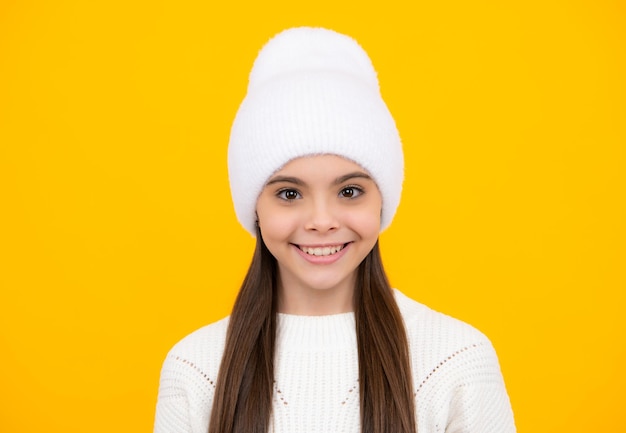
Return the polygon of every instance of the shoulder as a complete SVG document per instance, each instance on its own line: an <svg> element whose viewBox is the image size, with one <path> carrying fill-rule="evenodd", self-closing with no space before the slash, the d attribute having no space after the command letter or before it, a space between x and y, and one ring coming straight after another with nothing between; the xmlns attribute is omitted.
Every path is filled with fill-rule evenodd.
<svg viewBox="0 0 626 433"><path fill-rule="evenodd" d="M203 327L187 335L174 345L170 351L170 355L174 354L186 357L195 357L200 356L208 350L214 352L210 349L215 349L223 347L225 341L229 318L229 316L218 321Z"/></svg>
<svg viewBox="0 0 626 433"><path fill-rule="evenodd" d="M197 390L202 389L204 393L210 394L214 390L224 348L228 321L228 317L219 321L201 328L188 335L174 345L168 353L163 363L160 379L160 397L164 397L169 391L179 394L186 394L191 390Z"/></svg>
<svg viewBox="0 0 626 433"><path fill-rule="evenodd" d="M445 372L447 378L461 385L465 378L465 374L476 373L479 369L500 376L499 363L494 349L488 337L476 328L462 321L434 310L410 298L396 290L395 295L396 301L404 320L416 378L417 385Z"/></svg>
<svg viewBox="0 0 626 433"><path fill-rule="evenodd" d="M409 298L398 291L395 291L396 300L405 322L411 355L414 387L417 403L418 423L428 431L440 431L441 424L449 427L446 431L481 432L516 432L509 399L505 387L496 353L489 339L481 332L469 324L433 310Z"/></svg>
<svg viewBox="0 0 626 433"><path fill-rule="evenodd" d="M159 433L163 432L178 431L199 432L206 431L224 346L228 324L227 318L201 328L185 337L173 346L166 357L161 370L154 431Z"/></svg>
<svg viewBox="0 0 626 433"><path fill-rule="evenodd" d="M480 331L472 326L460 320L434 310L408 297L398 290L394 290L396 301L403 317L409 338L418 340L422 343L429 343L429 345L444 346L454 347L459 344L468 344L489 342L488 338Z"/></svg>
<svg viewBox="0 0 626 433"><path fill-rule="evenodd" d="M203 373L213 372L217 373L224 348L229 318L227 317L211 324L205 326L191 333L183 338L173 346L167 355L163 366L164 370L171 368L178 369L182 368L189 369L193 369Z"/></svg>

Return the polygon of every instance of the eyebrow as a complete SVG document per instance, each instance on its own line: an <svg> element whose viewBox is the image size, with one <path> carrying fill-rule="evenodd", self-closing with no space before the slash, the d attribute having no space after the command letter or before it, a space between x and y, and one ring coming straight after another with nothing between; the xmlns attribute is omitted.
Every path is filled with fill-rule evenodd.
<svg viewBox="0 0 626 433"><path fill-rule="evenodd" d="M275 176L266 183L266 187L267 186L278 183L290 183L301 186L306 185L304 181L299 178L290 176ZM371 180L371 176L365 173L360 171L356 171L343 175L339 177L334 180L333 184L340 184L354 178L361 178Z"/></svg>
<svg viewBox="0 0 626 433"><path fill-rule="evenodd" d="M356 172L348 173L348 174L338 177L334 182L335 184L339 184L351 179L356 178L361 178L369 180L371 180L371 176L370 176L364 172L358 171Z"/></svg>

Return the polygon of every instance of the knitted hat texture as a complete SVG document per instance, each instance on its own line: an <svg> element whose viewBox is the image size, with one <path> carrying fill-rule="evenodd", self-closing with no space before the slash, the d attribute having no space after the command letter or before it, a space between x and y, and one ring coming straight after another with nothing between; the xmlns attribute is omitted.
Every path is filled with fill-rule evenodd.
<svg viewBox="0 0 626 433"><path fill-rule="evenodd" d="M367 54L352 38L327 29L301 27L286 30L273 37L260 51L250 74L246 96L240 106L232 126L228 151L228 164L232 198L238 220L254 237L256 216L255 212L257 199L269 178L291 160L305 156L324 154L332 154L344 157L360 165L371 175L380 190L382 198L381 232L391 223L400 199L403 177L403 155L401 141L394 121L381 96L376 73Z"/></svg>

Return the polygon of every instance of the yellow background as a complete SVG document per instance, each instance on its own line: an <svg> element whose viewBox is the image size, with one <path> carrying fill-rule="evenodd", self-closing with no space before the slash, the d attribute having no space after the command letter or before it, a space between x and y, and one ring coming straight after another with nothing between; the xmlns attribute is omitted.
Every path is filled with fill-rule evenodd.
<svg viewBox="0 0 626 433"><path fill-rule="evenodd" d="M626 431L623 411L626 355L626 8L621 1L506 1L258 2L77 0L1 1L0 6L0 432L151 432L161 362L170 346L189 332L227 314L252 252L253 240L236 222L230 201L225 160L230 125L243 95L253 58L266 40L281 29L297 25L325 26L354 36L369 53L378 71L383 95L396 119L405 146L406 172L403 200L394 224L382 236L383 255L393 284L420 301L475 325L491 337L498 352L520 432Z"/></svg>

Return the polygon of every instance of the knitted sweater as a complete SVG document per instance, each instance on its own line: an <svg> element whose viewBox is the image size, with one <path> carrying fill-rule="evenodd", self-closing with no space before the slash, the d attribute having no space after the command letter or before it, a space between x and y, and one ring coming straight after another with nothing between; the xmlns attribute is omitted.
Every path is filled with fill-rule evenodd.
<svg viewBox="0 0 626 433"><path fill-rule="evenodd" d="M513 416L496 355L489 340L481 333L469 325L430 309L410 299L396 290L395 296L406 326L411 354L418 433L515 433ZM357 347L354 312L325 316L302 316L278 314L275 356L275 383L270 430L276 433L319 432L360 432L360 421ZM206 433L228 324L227 318L202 328L186 337L171 349L162 367L154 433Z"/></svg>

